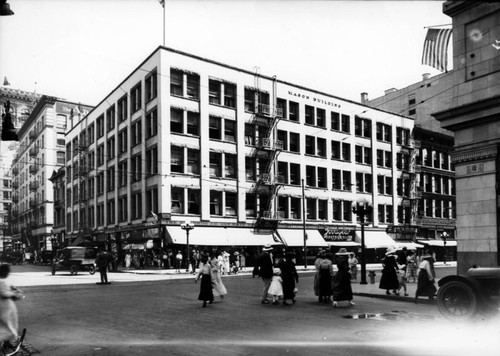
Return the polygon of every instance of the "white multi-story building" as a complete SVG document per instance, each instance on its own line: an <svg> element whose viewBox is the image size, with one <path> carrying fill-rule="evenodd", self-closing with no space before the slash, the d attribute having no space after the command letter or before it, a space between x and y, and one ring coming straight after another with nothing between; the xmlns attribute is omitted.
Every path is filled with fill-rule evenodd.
<svg viewBox="0 0 500 356"><path fill-rule="evenodd" d="M12 165L13 194L12 199L12 218L13 240L18 241L29 251L50 250L54 241L52 231L54 219L53 196L53 189L52 184L49 180L53 172L64 166L65 160L65 132L68 122L75 118L77 111L88 112L90 107L47 96L42 96L18 132L19 142L19 148Z"/></svg>
<svg viewBox="0 0 500 356"><path fill-rule="evenodd" d="M270 77L160 46L86 116L70 128L66 136L66 236L73 240L79 237L117 244L118 249L133 243L159 240L156 248L166 244L208 246L259 246L270 243L301 247L307 232L307 246L326 246L329 239L344 241L330 243L336 245L358 245L355 240L356 216L352 212L353 203L363 196L374 206L367 229L367 247L386 247L390 240L385 231L388 224L397 224L402 197L397 194L406 179L402 167L409 169L413 119L377 109ZM187 219L195 225L188 235L181 226ZM388 240L380 243L379 234ZM161 233L166 239L157 239Z"/></svg>

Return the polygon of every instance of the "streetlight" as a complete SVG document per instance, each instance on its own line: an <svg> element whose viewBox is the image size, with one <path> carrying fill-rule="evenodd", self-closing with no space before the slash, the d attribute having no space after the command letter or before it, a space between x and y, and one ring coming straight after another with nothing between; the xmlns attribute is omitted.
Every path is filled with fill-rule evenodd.
<svg viewBox="0 0 500 356"><path fill-rule="evenodd" d="M303 178L301 182L302 184L302 208L303 234L303 242L304 264L304 268L307 269L307 243L306 222L306 208L305 191L304 180Z"/></svg>
<svg viewBox="0 0 500 356"><path fill-rule="evenodd" d="M190 253L189 248L190 250L189 243L189 234L190 230L194 229L194 224L189 221L184 222L186 223L181 224L181 229L185 230L186 232L186 243L187 247L186 266L186 271L189 272L189 267Z"/></svg>
<svg viewBox="0 0 500 356"><path fill-rule="evenodd" d="M449 236L449 234L445 231L443 231L441 235L442 241L443 239L444 256L444 263L446 266L447 256L447 251L446 249L447 239Z"/></svg>
<svg viewBox="0 0 500 356"><path fill-rule="evenodd" d="M371 212L372 208L366 198L362 197L356 200L356 206L352 208L353 213L359 216L361 228L361 279L360 284L367 284L366 277L366 267L365 244L365 233L364 235L365 216Z"/></svg>

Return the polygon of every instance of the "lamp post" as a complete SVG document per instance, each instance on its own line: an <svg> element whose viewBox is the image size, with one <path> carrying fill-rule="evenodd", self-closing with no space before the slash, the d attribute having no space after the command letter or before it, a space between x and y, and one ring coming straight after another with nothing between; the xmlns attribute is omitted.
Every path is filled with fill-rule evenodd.
<svg viewBox="0 0 500 356"><path fill-rule="evenodd" d="M447 239L449 236L449 235L446 231L442 231L444 232L441 234L442 241L443 239L444 256L444 265L446 265L447 259Z"/></svg>
<svg viewBox="0 0 500 356"><path fill-rule="evenodd" d="M184 222L186 223L181 224L181 229L185 230L186 232L186 243L187 247L186 266L186 271L189 271L190 250L189 241L189 234L190 230L194 229L194 224L193 224L189 221Z"/></svg>
<svg viewBox="0 0 500 356"><path fill-rule="evenodd" d="M370 206L368 201L363 197L356 200L356 206L352 208L353 213L354 213L359 217L361 228L361 279L360 284L367 284L366 277L366 266L365 243L365 233L364 235L365 216L372 211L372 207Z"/></svg>
<svg viewBox="0 0 500 356"><path fill-rule="evenodd" d="M303 241L304 261L304 268L307 269L307 243L306 222L306 209L305 192L304 179L302 179L302 203L303 231Z"/></svg>

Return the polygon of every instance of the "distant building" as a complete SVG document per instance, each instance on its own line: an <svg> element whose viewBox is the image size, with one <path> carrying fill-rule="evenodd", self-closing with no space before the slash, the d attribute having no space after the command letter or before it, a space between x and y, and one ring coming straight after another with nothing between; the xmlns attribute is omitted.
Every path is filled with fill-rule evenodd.
<svg viewBox="0 0 500 356"><path fill-rule="evenodd" d="M16 246L12 244L11 223L11 206L12 190L17 188L12 186L12 178L11 165L20 143L16 141L8 141L6 142L0 141L0 177L1 181L0 186L0 251L12 248L20 249L23 247L19 244ZM4 104L8 100L11 105L11 115L15 129L19 130L22 126L29 116L33 108L41 96L35 93L4 87L0 87L0 112L2 116L5 113Z"/></svg>
<svg viewBox="0 0 500 356"><path fill-rule="evenodd" d="M307 234L307 247L359 248L356 216L352 212L353 202L362 195L373 204L374 211L368 218L366 247L383 249L396 242L386 235L386 226L397 223L405 212L399 210L403 199L397 192L405 183L404 170L411 170L409 151L413 150L411 136L414 120L280 80L160 46L87 115L67 132L65 165L66 187L66 239L73 244L93 242L118 250L144 248L156 251L169 248L185 250L189 245L207 249L218 248L246 249L250 256L263 244L283 245L300 252L304 242L304 229ZM187 220L194 222L194 229L189 232L189 242L180 224Z"/></svg>
<svg viewBox="0 0 500 356"><path fill-rule="evenodd" d="M444 128L454 132L454 150L452 157L456 174L458 262L458 273L465 273L471 266L500 266L500 229L498 223L500 219L500 87L500 27L499 23L500 3L494 2L445 1L442 11L453 19L453 70L456 80L450 105L432 114Z"/></svg>
<svg viewBox="0 0 500 356"><path fill-rule="evenodd" d="M12 235L14 243L22 244L29 251L51 250L53 241L53 189L52 184L49 180L54 170L64 166L65 160L65 136L66 128L72 126L72 120L89 111L90 107L43 95L39 100L18 132L19 140L19 148L13 162L12 169L13 192L12 199Z"/></svg>
<svg viewBox="0 0 500 356"><path fill-rule="evenodd" d="M418 194L417 199L411 202L417 211L418 218L414 222L415 226L407 223L407 231L413 232L420 243L424 243L435 253L438 260L443 260L445 252L448 259L456 260L456 208L454 168L450 158L453 147L453 133L442 128L440 124L431 114L441 110L451 105L453 94L453 87L456 82L455 73L451 72L431 77L427 74L423 75L422 81L410 85L401 89L390 89L386 91L384 96L369 100L366 93L362 94L361 103L415 118L415 125L413 135L417 147L416 163L417 171L415 172L418 186ZM401 230L397 226L395 231Z"/></svg>

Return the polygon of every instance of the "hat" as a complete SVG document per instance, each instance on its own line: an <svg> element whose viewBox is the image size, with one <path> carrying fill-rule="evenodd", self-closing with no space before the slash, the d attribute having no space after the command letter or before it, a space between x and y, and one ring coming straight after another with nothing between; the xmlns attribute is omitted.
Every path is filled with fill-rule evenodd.
<svg viewBox="0 0 500 356"><path fill-rule="evenodd" d="M397 250L395 249L397 248L390 246L392 247L387 248L385 255L387 256L390 255L395 254Z"/></svg>
<svg viewBox="0 0 500 356"><path fill-rule="evenodd" d="M421 258L424 259L428 259L434 257L429 253L424 253Z"/></svg>
<svg viewBox="0 0 500 356"><path fill-rule="evenodd" d="M239 254L238 250L237 252L236 250L234 253L235 256L238 256Z"/></svg>
<svg viewBox="0 0 500 356"><path fill-rule="evenodd" d="M281 270L278 268L274 268L273 270L273 274L275 275L279 275L281 274Z"/></svg>
<svg viewBox="0 0 500 356"><path fill-rule="evenodd" d="M340 248L338 252L337 251L336 255L347 255L350 253L348 253L346 248Z"/></svg>
<svg viewBox="0 0 500 356"><path fill-rule="evenodd" d="M273 250L273 247L270 245L268 244L264 246L263 251L268 251Z"/></svg>

